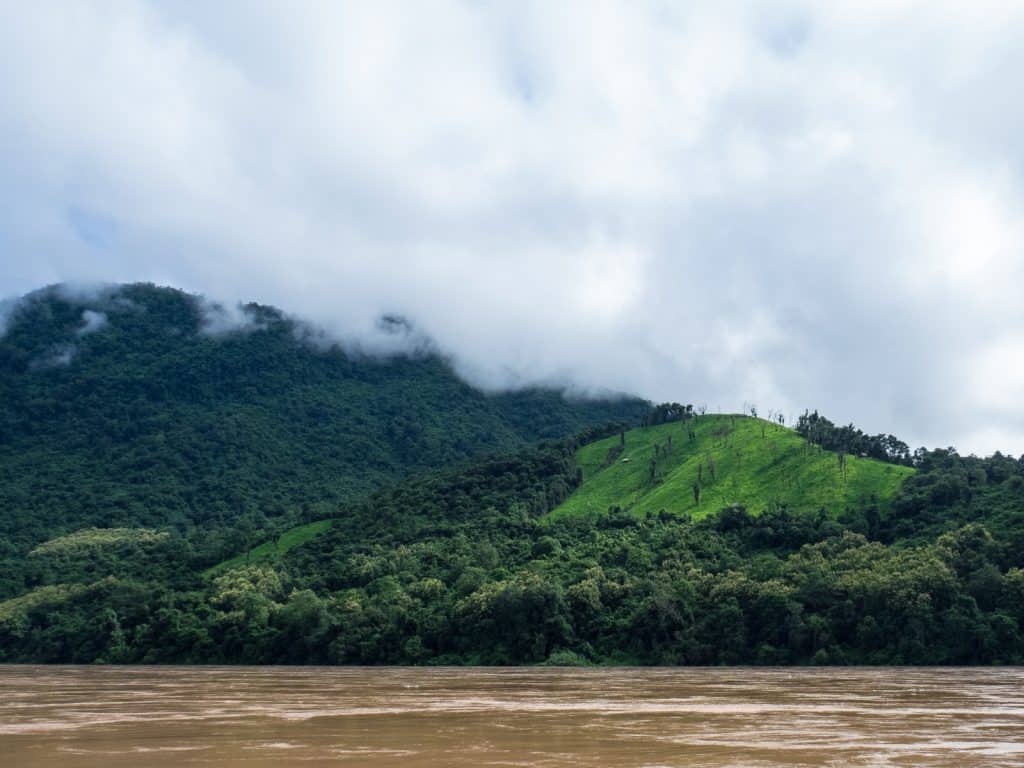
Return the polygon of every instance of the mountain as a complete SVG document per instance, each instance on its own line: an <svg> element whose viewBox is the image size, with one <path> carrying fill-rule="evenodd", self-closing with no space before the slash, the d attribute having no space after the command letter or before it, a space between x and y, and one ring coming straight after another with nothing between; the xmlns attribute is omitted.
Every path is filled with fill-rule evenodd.
<svg viewBox="0 0 1024 768"><path fill-rule="evenodd" d="M399 317L382 318L382 335L400 352L378 357L332 344L315 330L273 308L252 304L232 310L175 289L138 284L83 290L57 285L24 297L8 313L0 353L0 556L19 558L42 541L92 526L169 528L183 535L198 526L212 558L219 559L276 524L323 517L336 505L412 474L611 422L637 423L647 404L633 397L587 401L544 388L488 395L458 378L450 363Z"/></svg>
<svg viewBox="0 0 1024 768"><path fill-rule="evenodd" d="M28 296L8 315L0 360L0 662L431 664L1024 664L1024 458L961 456L951 449L914 451L891 435L869 435L808 412L792 428L751 416L694 414L693 407L631 400L581 401L543 390L487 396L458 379L449 363L399 317L381 323L402 353L380 358L333 346L275 309L253 305L232 312L178 291L134 284L82 295L59 287Z"/></svg>

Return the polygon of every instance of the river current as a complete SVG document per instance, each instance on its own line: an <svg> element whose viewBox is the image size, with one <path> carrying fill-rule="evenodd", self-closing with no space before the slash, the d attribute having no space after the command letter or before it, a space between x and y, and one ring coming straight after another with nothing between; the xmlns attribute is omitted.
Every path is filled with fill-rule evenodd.
<svg viewBox="0 0 1024 768"><path fill-rule="evenodd" d="M76 667L0 666L0 765L12 767L126 766L349 766L425 768L485 766L669 768L773 768L777 766L986 766L1024 766L1024 669L749 669L616 669Z"/></svg>

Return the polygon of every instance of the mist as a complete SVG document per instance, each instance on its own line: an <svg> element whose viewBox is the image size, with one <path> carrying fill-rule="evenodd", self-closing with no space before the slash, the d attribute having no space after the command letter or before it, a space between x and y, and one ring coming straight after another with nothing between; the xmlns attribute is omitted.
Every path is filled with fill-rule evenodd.
<svg viewBox="0 0 1024 768"><path fill-rule="evenodd" d="M1024 65L1024 7L999 3L793 2L669 5L647 3L441 3L307 4L122 2L96 5L10 4L0 11L0 84L6 96L0 106L0 294L13 297L54 282L157 282L210 296L207 333L249 327L244 302L267 303L310 322L310 335L378 351L408 341L380 329L382 315L403 316L471 381L490 390L555 382L579 392L621 391L735 412L745 403L794 415L809 407L872 432L893 432L912 445L955 446L963 452L1024 452L1024 306L1018 297L1024 278L1024 106L1012 87Z"/></svg>

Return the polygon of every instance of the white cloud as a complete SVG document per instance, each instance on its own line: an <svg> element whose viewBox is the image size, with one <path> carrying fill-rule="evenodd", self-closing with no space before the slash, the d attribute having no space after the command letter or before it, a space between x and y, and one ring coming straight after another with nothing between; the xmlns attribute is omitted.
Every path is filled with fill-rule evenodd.
<svg viewBox="0 0 1024 768"><path fill-rule="evenodd" d="M105 327L108 323L108 318L105 313L88 309L82 311L82 327L78 329L77 334L81 336L90 334L98 331Z"/></svg>
<svg viewBox="0 0 1024 768"><path fill-rule="evenodd" d="M980 402L988 409L995 413L1018 413L1018 421L1024 421L1024 337L1024 333L1019 332L982 345L971 365L972 377L970 389L980 395Z"/></svg>
<svg viewBox="0 0 1024 768"><path fill-rule="evenodd" d="M30 362L30 367L34 369L45 369L63 367L69 366L79 351L76 346L72 344L61 344L53 347L45 354Z"/></svg>
<svg viewBox="0 0 1024 768"><path fill-rule="evenodd" d="M19 303L16 298L5 298L0 301L0 339L6 334L7 327L14 312Z"/></svg>
<svg viewBox="0 0 1024 768"><path fill-rule="evenodd" d="M259 320L246 306L239 303L231 304L225 304L202 297L199 297L198 308L200 315L200 334L216 337L231 333L245 333L265 327Z"/></svg>
<svg viewBox="0 0 1024 768"><path fill-rule="evenodd" d="M1012 90L1024 63L1024 5L1002 2L664 3L151 3L126 1L97 4L20 3L0 9L0 164L0 292L17 293L59 280L155 280L234 302L257 300L315 320L339 335L373 340L380 312L406 313L457 357L463 371L488 384L556 379L738 409L743 400L792 412L808 407L927 444L956 444L966 450L1024 450L1022 409L975 374L979 354L997 368L1014 363L999 339L1024 327L1018 288L1024 275L1024 106Z"/></svg>

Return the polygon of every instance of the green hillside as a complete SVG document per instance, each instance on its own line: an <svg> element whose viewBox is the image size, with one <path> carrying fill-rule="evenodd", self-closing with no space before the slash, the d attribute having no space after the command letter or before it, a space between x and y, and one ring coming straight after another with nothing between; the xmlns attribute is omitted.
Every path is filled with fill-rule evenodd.
<svg viewBox="0 0 1024 768"><path fill-rule="evenodd" d="M285 531L276 538L268 541L204 571L203 576L208 577L215 576L229 569L277 561L295 547L305 543L328 531L333 524L333 520L320 520L315 522L293 527Z"/></svg>
<svg viewBox="0 0 1024 768"><path fill-rule="evenodd" d="M647 405L637 398L581 400L547 388L488 395L462 380L431 343L400 318L383 319L381 337L399 351L385 358L335 344L304 323L273 308L252 304L229 310L182 291L139 284L81 290L59 285L22 297L0 330L0 598L19 593L42 578L24 556L40 543L89 528L142 528L176 532L207 567L230 558L294 525L327 517L341 504L411 475L612 422L638 423Z"/></svg>
<svg viewBox="0 0 1024 768"><path fill-rule="evenodd" d="M585 480L579 489L551 513L551 518L601 514L616 506L639 516L666 511L700 518L732 504L742 505L755 514L774 506L786 506L795 511L816 511L824 507L835 514L847 508L862 508L874 503L884 510L914 469L861 457L840 455L810 444L794 431L762 419L733 415L704 415L685 421L635 429L618 436L595 442L580 449L575 457ZM694 485L700 485L699 504L695 498Z"/></svg>

